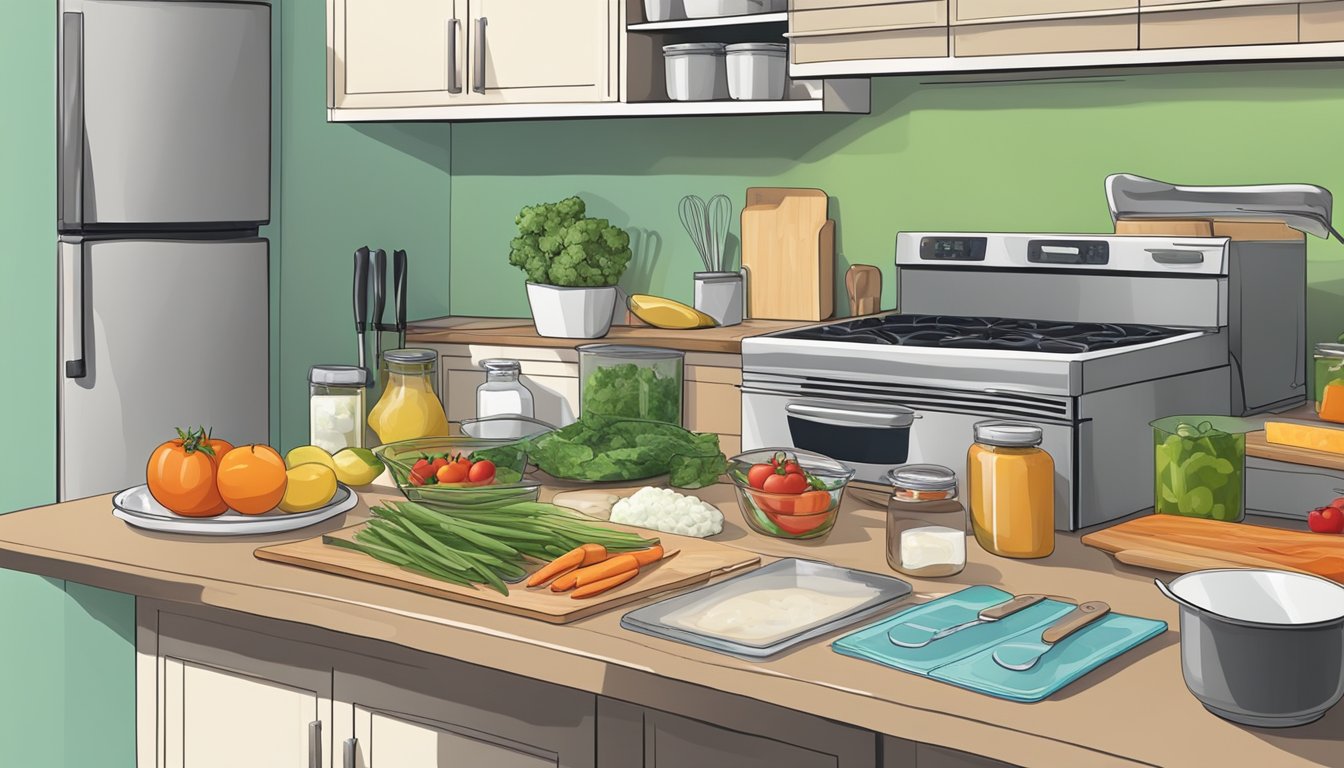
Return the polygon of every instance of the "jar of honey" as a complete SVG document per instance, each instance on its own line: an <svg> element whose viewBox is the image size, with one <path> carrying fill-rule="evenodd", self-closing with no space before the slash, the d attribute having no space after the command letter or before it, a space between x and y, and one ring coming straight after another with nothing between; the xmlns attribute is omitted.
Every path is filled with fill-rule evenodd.
<svg viewBox="0 0 1344 768"><path fill-rule="evenodd" d="M388 374L387 384L381 397L370 413L368 419L369 426L383 444L418 438L448 436L449 428L445 411L436 388L437 355L430 349L397 349L384 352L384 359Z"/></svg>
<svg viewBox="0 0 1344 768"><path fill-rule="evenodd" d="M1040 447L1043 440L1043 430L1037 425L1010 421L988 421L974 424L974 443L968 453L967 483L972 529L979 544L989 553L1010 558L1041 558L1052 554L1054 546L1054 464L1050 455Z"/></svg>

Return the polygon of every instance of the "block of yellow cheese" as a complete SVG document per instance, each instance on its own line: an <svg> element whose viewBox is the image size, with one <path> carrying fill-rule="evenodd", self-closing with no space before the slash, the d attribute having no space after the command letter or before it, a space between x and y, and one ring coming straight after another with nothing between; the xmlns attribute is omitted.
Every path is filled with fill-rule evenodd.
<svg viewBox="0 0 1344 768"><path fill-rule="evenodd" d="M1266 421L1265 426L1266 441L1270 443L1322 451L1344 455L1344 429L1300 423Z"/></svg>

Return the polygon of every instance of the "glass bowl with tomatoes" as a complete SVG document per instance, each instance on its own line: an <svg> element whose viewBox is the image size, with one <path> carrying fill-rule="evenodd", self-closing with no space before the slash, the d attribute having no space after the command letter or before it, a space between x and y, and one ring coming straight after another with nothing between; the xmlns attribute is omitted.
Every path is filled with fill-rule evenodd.
<svg viewBox="0 0 1344 768"><path fill-rule="evenodd" d="M469 506L534 500L538 498L541 482L525 477L528 466L527 443L521 440L445 436L412 439L379 446L373 450L385 463L402 493L411 501L428 501Z"/></svg>
<svg viewBox="0 0 1344 768"><path fill-rule="evenodd" d="M796 449L761 449L743 453L729 460L729 474L737 489L740 503L746 521L753 530L771 536L789 539L809 539L824 536L834 525L845 489L854 474L853 470L822 454Z"/></svg>

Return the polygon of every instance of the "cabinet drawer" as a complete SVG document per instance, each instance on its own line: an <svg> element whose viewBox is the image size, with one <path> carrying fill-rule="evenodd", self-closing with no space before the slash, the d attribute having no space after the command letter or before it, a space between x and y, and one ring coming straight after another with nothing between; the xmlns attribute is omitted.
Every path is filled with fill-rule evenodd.
<svg viewBox="0 0 1344 768"><path fill-rule="evenodd" d="M687 429L698 432L711 432L721 434L740 434L742 417L741 408L741 394L737 387L730 385L693 382L688 382L685 388L685 396L683 422Z"/></svg>
<svg viewBox="0 0 1344 768"><path fill-rule="evenodd" d="M1140 24L1140 42L1143 49L1230 46L1282 43L1296 43L1298 39L1298 9L1296 5L1279 5L1262 7L1252 6L1149 13L1143 14Z"/></svg>
<svg viewBox="0 0 1344 768"><path fill-rule="evenodd" d="M1127 50L1135 50L1138 44L1138 15L1123 15L1059 20L959 26L952 29L953 52L960 57Z"/></svg>
<svg viewBox="0 0 1344 768"><path fill-rule="evenodd" d="M877 59L944 57L948 56L948 28L936 27L800 37L791 39L793 63L800 64Z"/></svg>
<svg viewBox="0 0 1344 768"><path fill-rule="evenodd" d="M873 31L906 28L945 25L947 21L947 0L922 0L918 2L893 3L880 5L868 5L791 13L789 19L790 32L795 35L803 35L812 33Z"/></svg>
<svg viewBox="0 0 1344 768"><path fill-rule="evenodd" d="M1076 14L1099 11L1137 9L1138 0L951 0L953 22L975 21L1058 14Z"/></svg>
<svg viewBox="0 0 1344 768"><path fill-rule="evenodd" d="M1336 0L1335 1L1306 4L1300 5L1300 23L1299 27L1300 43L1344 41L1344 1Z"/></svg>

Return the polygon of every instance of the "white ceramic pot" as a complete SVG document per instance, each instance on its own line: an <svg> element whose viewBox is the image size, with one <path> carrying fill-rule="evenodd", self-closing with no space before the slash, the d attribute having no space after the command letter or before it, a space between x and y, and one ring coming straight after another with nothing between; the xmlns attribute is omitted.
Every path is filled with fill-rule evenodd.
<svg viewBox="0 0 1344 768"><path fill-rule="evenodd" d="M555 338L599 338L606 335L611 325L617 297L616 286L600 287L563 287L527 282L527 292L531 312L537 332L540 336Z"/></svg>

